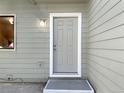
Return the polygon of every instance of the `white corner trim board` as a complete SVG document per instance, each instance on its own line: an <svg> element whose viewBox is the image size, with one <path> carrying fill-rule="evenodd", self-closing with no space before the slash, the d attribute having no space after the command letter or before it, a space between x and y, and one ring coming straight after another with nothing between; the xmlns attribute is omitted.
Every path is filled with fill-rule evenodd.
<svg viewBox="0 0 124 93"><path fill-rule="evenodd" d="M81 19L82 21L81 17L82 19L81 15L82 17L81 13L50 13L50 77L81 77ZM77 36L78 34L76 41L77 39L77 50L76 48L77 52L77 67L75 68L77 68L76 72L72 73L65 73L67 72L59 73L54 73L54 68L53 67L54 63L53 54L53 36L54 32L53 34L54 30L53 32L54 28L54 18L64 18L62 17L67 18L73 18L73 17L77 18L78 27L77 28Z"/></svg>

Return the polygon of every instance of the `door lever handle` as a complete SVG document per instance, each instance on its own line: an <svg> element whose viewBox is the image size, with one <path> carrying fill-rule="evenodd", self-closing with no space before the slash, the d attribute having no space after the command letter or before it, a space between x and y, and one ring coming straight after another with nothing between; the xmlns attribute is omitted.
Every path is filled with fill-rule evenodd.
<svg viewBox="0 0 124 93"><path fill-rule="evenodd" d="M55 52L56 49L56 45L53 45L53 49Z"/></svg>
<svg viewBox="0 0 124 93"><path fill-rule="evenodd" d="M53 47L56 47L56 45L53 45Z"/></svg>
<svg viewBox="0 0 124 93"><path fill-rule="evenodd" d="M53 50L56 50L56 48L53 48Z"/></svg>

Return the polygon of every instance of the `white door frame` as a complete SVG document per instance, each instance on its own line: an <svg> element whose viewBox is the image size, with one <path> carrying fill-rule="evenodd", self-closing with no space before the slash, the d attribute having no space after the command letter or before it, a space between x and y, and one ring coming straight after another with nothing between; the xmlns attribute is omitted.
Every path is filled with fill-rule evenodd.
<svg viewBox="0 0 124 93"><path fill-rule="evenodd" d="M50 13L50 77L81 77L81 13ZM64 74L60 73L59 75L59 73L55 74L53 71L53 21L54 17L77 17L78 19L78 37L77 35L78 41L78 49L77 50L78 54L77 52L78 56L78 61L77 59L78 65L77 70L77 74Z"/></svg>

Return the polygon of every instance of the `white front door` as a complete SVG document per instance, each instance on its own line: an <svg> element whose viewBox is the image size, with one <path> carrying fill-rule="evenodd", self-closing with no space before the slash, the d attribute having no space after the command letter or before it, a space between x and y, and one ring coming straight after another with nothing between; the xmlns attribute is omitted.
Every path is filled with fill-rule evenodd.
<svg viewBox="0 0 124 93"><path fill-rule="evenodd" d="M81 61L81 49L78 48L81 48L81 43L79 39L81 39L81 22L79 25L79 17L77 16L65 16L65 13L64 16L53 17L52 15L52 20L51 18L52 23L51 27L52 29L50 33L53 33L51 35L52 40L50 44L52 44L52 47L50 52L52 52L50 56L50 60L52 59L51 63L52 66L51 71L52 69L52 73L51 73L53 77L70 77L74 75L75 76L80 76L81 65L79 61ZM52 55L54 57L52 58L51 57ZM69 14L70 13L66 14L69 15ZM58 12L57 14L59 14Z"/></svg>
<svg viewBox="0 0 124 93"><path fill-rule="evenodd" d="M66 18L62 17L64 18L54 18L53 23L54 21L53 39L54 37L53 46L53 57L54 55L53 60L54 60L53 69L55 73L76 73L77 71L77 42L78 44L77 39L77 34L78 24L77 20L78 21L76 17L73 18L69 17L71 18Z"/></svg>

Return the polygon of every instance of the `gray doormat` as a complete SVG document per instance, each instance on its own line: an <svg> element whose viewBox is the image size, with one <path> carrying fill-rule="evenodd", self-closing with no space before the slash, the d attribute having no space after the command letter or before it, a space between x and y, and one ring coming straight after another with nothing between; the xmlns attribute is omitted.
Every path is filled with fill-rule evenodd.
<svg viewBox="0 0 124 93"><path fill-rule="evenodd" d="M60 80L61 79L58 80L54 80L52 79L48 81L46 87L46 89L50 90L48 89L61 90L92 90L87 81L88 80L67 80L69 79L65 80L66 79Z"/></svg>

